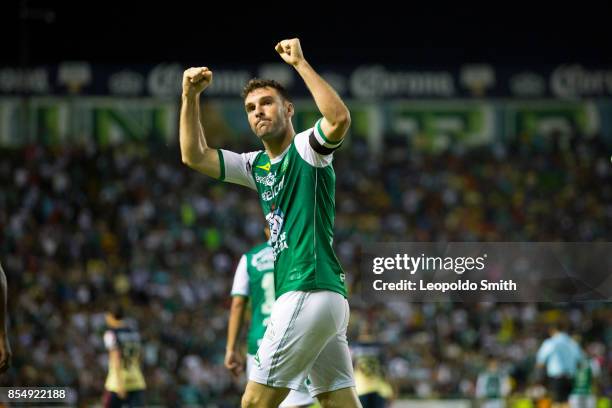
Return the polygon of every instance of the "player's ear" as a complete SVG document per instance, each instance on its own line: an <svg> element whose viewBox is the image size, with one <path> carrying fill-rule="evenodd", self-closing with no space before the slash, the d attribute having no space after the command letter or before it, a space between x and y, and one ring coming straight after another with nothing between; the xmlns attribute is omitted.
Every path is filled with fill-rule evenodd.
<svg viewBox="0 0 612 408"><path fill-rule="evenodd" d="M287 116L291 118L294 114L294 104L288 101L284 101L285 109L287 113Z"/></svg>

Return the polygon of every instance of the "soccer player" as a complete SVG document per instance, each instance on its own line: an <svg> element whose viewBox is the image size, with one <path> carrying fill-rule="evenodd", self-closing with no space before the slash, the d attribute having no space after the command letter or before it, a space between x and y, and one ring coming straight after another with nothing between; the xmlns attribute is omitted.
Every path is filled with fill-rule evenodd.
<svg viewBox="0 0 612 408"><path fill-rule="evenodd" d="M358 396L363 408L384 408L390 406L395 397L395 391L392 385L387 379L382 365L383 357L383 346L378 342L372 334L369 324L366 324L359 335L357 344L353 348L353 355L355 362L355 371L356 389Z"/></svg>
<svg viewBox="0 0 612 408"><path fill-rule="evenodd" d="M564 327L564 323L557 323L550 326L549 331L550 337L543 342L538 351L536 357L537 368L540 369L546 368L546 372L548 379L548 387L553 397L552 408L565 408L569 407L568 398L572 389L573 381L579 364L584 357L582 350L576 341L563 331Z"/></svg>
<svg viewBox="0 0 612 408"><path fill-rule="evenodd" d="M265 331L275 299L274 282L274 259L272 249L267 241L254 247L242 256L235 273L231 292L232 296L232 302L228 330L228 335L226 347L225 366L231 371L234 376L238 376L243 369L243 360L237 343L243 323L247 300L250 300L251 321L247 337L247 375L253 368L255 355ZM291 390L279 407L283 408L296 407L307 407L315 402L307 392L306 387L298 391ZM267 227L265 236L269 239L270 233Z"/></svg>
<svg viewBox="0 0 612 408"><path fill-rule="evenodd" d="M8 337L8 331L7 327L8 325L7 302L7 282L5 273L0 264L0 331L0 373L3 373L7 371L11 364L11 360L12 354L10 344Z"/></svg>
<svg viewBox="0 0 612 408"><path fill-rule="evenodd" d="M591 360L586 354L579 364L574 379L573 387L569 399L569 404L570 408L596 408L596 399L594 393L594 378L600 373L600 368L596 361L597 360Z"/></svg>
<svg viewBox="0 0 612 408"><path fill-rule="evenodd" d="M277 43L276 50L284 61L292 66L303 79L323 117L310 128L296 134L291 121L295 108L284 88L273 80L251 80L244 89L244 104L250 128L264 145L264 150L242 154L209 147L200 121L199 95L212 81L213 73L206 67L188 69L184 72L182 103L180 118L180 143L183 162L192 168L214 178L248 187L256 191L271 231L270 243L275 257L275 281L276 299L265 334L255 357L256 362L242 399L242 407L267 407L279 405L291 389L298 389L305 379L310 394L317 397L322 406L359 407L346 333L349 316L344 273L332 248L335 211L335 175L332 165L333 153L341 144L350 124L349 111L336 92L314 70L305 59L298 38Z"/></svg>
<svg viewBox="0 0 612 408"><path fill-rule="evenodd" d="M491 355L488 359L486 370L480 373L477 378L476 387L476 397L482 401L481 408L505 408L505 399L509 394L511 390L511 382L509 377L499 366L497 359Z"/></svg>
<svg viewBox="0 0 612 408"><path fill-rule="evenodd" d="M144 391L146 386L140 366L141 352L141 341L138 331L130 327L124 320L124 312L122 307L117 305L113 307L111 311L106 314L106 323L108 328L104 335L105 346L109 352L109 369L105 384L104 408L127 407L144 407Z"/></svg>

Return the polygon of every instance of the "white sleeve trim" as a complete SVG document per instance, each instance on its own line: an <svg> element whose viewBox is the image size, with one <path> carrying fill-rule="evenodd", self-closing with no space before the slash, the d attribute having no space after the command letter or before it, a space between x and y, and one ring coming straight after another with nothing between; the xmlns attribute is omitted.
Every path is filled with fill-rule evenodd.
<svg viewBox="0 0 612 408"><path fill-rule="evenodd" d="M117 342L116 337L113 331L107 330L104 335L104 343L107 350L111 350L117 348Z"/></svg>
<svg viewBox="0 0 612 408"><path fill-rule="evenodd" d="M232 296L236 295L249 296L249 280L247 268L247 260L246 255L243 255L240 260L235 273L231 293Z"/></svg>
<svg viewBox="0 0 612 408"><path fill-rule="evenodd" d="M327 155L323 155L315 151L310 145L309 138L314 129L315 128L311 128L296 135L293 142L301 158L313 167L320 167L320 168L328 166L332 163L333 157L333 153Z"/></svg>
<svg viewBox="0 0 612 408"><path fill-rule="evenodd" d="M337 149L341 145L344 140L344 138L338 141L329 141L324 134L321 128L321 123L323 119L321 117L316 123L314 127L314 133L315 137L321 146L331 149Z"/></svg>
<svg viewBox="0 0 612 408"><path fill-rule="evenodd" d="M251 172L252 166L255 159L260 152L258 151L239 154L231 151L220 149L222 157L222 161L221 165L223 166L221 180L228 182L245 186L254 190L256 190L256 185Z"/></svg>

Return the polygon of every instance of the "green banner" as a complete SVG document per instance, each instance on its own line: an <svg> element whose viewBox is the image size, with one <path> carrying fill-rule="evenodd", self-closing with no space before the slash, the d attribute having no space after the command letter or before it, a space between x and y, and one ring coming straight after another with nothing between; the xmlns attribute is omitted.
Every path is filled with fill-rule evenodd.
<svg viewBox="0 0 612 408"><path fill-rule="evenodd" d="M366 140L372 151L380 153L384 147L385 137L404 138L412 149L433 153L439 153L455 147L470 148L526 136L545 143L549 133L572 133L584 136L602 135L612 141L612 105L604 102L564 102L553 100L520 102L512 101L490 101L450 100L446 101L393 101L383 102L347 101L352 115L351 137L347 139L347 145L353 140L361 138ZM50 144L76 143L91 141L104 145L134 141L157 141L169 144L178 143L179 102L152 98L92 97L60 97L12 98L0 98L0 146L18 146L32 142ZM244 138L255 147L259 146L258 140L253 136L248 124L242 100L236 99L211 99L202 100L202 122L211 146L223 146L230 142ZM321 115L312 99L295 102L294 128L298 131L312 127Z"/></svg>

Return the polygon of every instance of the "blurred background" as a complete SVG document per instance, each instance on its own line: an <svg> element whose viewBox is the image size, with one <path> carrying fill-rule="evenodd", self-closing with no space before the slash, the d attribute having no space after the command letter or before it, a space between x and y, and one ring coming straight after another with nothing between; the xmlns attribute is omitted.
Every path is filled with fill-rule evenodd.
<svg viewBox="0 0 612 408"><path fill-rule="evenodd" d="M101 406L108 357L103 345L104 313L111 304L122 303L143 336L143 363L149 406L237 407L244 383L233 381L223 364L232 275L242 253L263 240L263 219L256 196L247 189L210 180L181 164L178 143L178 117L181 73L189 66L209 66L215 79L203 98L204 127L211 146L242 152L261 148L249 130L239 93L250 77L271 77L286 85L296 103L295 129L311 128L320 115L300 79L273 51L279 40L299 36L306 58L335 88L351 108L353 122L349 137L334 158L337 181L336 250L348 275L352 313L348 342L370 341L383 345L377 357L397 393L396 406L479 406L476 382L492 357L511 381L506 406L549 406L535 366L535 355L551 323L564 321L593 366L596 407L609 407L612 396L612 306L610 302L482 304L368 302L359 296L359 249L363 243L401 241L610 241L612 237L612 67L608 6L581 4L565 12L554 7L508 3L447 9L438 4L371 10L349 17L344 9L289 10L287 5L249 5L243 13L215 11L207 4L164 5L105 3L77 6L24 0L2 6L0 69L0 259L7 273L13 366L0 380L0 386L70 386L78 392L78 406Z"/></svg>

